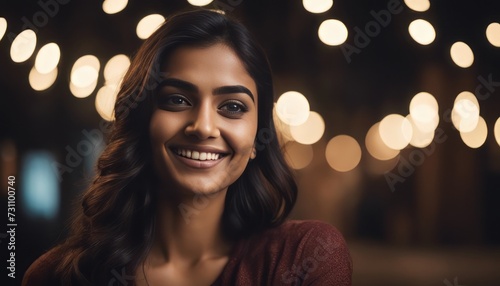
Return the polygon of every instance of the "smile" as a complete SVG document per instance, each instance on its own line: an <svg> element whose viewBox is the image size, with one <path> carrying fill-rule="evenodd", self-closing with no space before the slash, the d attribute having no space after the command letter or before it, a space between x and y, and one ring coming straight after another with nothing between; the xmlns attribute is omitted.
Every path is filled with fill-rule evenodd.
<svg viewBox="0 0 500 286"><path fill-rule="evenodd" d="M226 155L221 153L205 152L193 150L176 148L176 149L172 150L178 155L189 159L201 161L213 161L218 160Z"/></svg>

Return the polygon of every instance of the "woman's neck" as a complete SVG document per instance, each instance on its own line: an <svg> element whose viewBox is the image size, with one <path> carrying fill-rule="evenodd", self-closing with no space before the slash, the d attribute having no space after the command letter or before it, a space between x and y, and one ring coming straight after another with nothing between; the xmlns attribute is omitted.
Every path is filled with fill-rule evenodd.
<svg viewBox="0 0 500 286"><path fill-rule="evenodd" d="M224 256L228 256L231 248L231 244L225 240L222 234L222 216L224 209L225 198L227 190L210 195L191 195L176 199L163 197L157 204L155 240L149 257L151 265L159 265L170 262L179 263L187 266L196 264L211 259L217 259Z"/></svg>

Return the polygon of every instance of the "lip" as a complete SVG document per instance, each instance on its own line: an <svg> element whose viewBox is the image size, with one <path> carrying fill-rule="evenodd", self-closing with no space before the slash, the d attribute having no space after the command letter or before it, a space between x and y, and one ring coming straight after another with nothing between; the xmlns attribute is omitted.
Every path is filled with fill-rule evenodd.
<svg viewBox="0 0 500 286"><path fill-rule="evenodd" d="M217 165L226 158L229 153L221 150L217 148L204 146L176 146L167 148L169 153L171 154L178 160L185 165L192 168L197 169L206 169L211 168ZM184 149L202 152L215 153L222 154L223 156L216 160L204 160L204 161L192 159L178 155L175 149Z"/></svg>

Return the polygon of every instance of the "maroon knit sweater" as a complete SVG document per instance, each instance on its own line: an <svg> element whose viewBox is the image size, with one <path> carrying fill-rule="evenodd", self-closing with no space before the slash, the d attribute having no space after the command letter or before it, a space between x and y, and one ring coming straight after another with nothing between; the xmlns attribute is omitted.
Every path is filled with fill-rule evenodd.
<svg viewBox="0 0 500 286"><path fill-rule="evenodd" d="M352 264L349 252L345 242L340 232L330 225L319 221L288 221L279 226L249 238L241 240L234 247L228 263L212 286L235 285L319 285L338 286L351 285ZM56 252L52 250L44 254L33 263L25 274L22 285L32 286L61 285L53 277L55 261L59 259Z"/></svg>

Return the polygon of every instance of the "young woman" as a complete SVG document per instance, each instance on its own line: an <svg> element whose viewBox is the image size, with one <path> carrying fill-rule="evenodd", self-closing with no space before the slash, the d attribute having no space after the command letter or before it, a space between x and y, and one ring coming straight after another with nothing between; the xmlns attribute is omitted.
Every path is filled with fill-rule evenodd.
<svg viewBox="0 0 500 286"><path fill-rule="evenodd" d="M115 107L116 120L106 148L98 162L96 178L88 191L83 195L81 212L73 222L72 234L65 243L51 250L35 261L24 276L23 285L320 285L351 285L352 267L349 253L342 235L333 226L317 221L284 221L296 201L296 185L284 159L275 135L272 113L274 99L271 72L265 55L242 25L217 12L200 10L173 15L146 41L135 56L123 82Z"/></svg>

